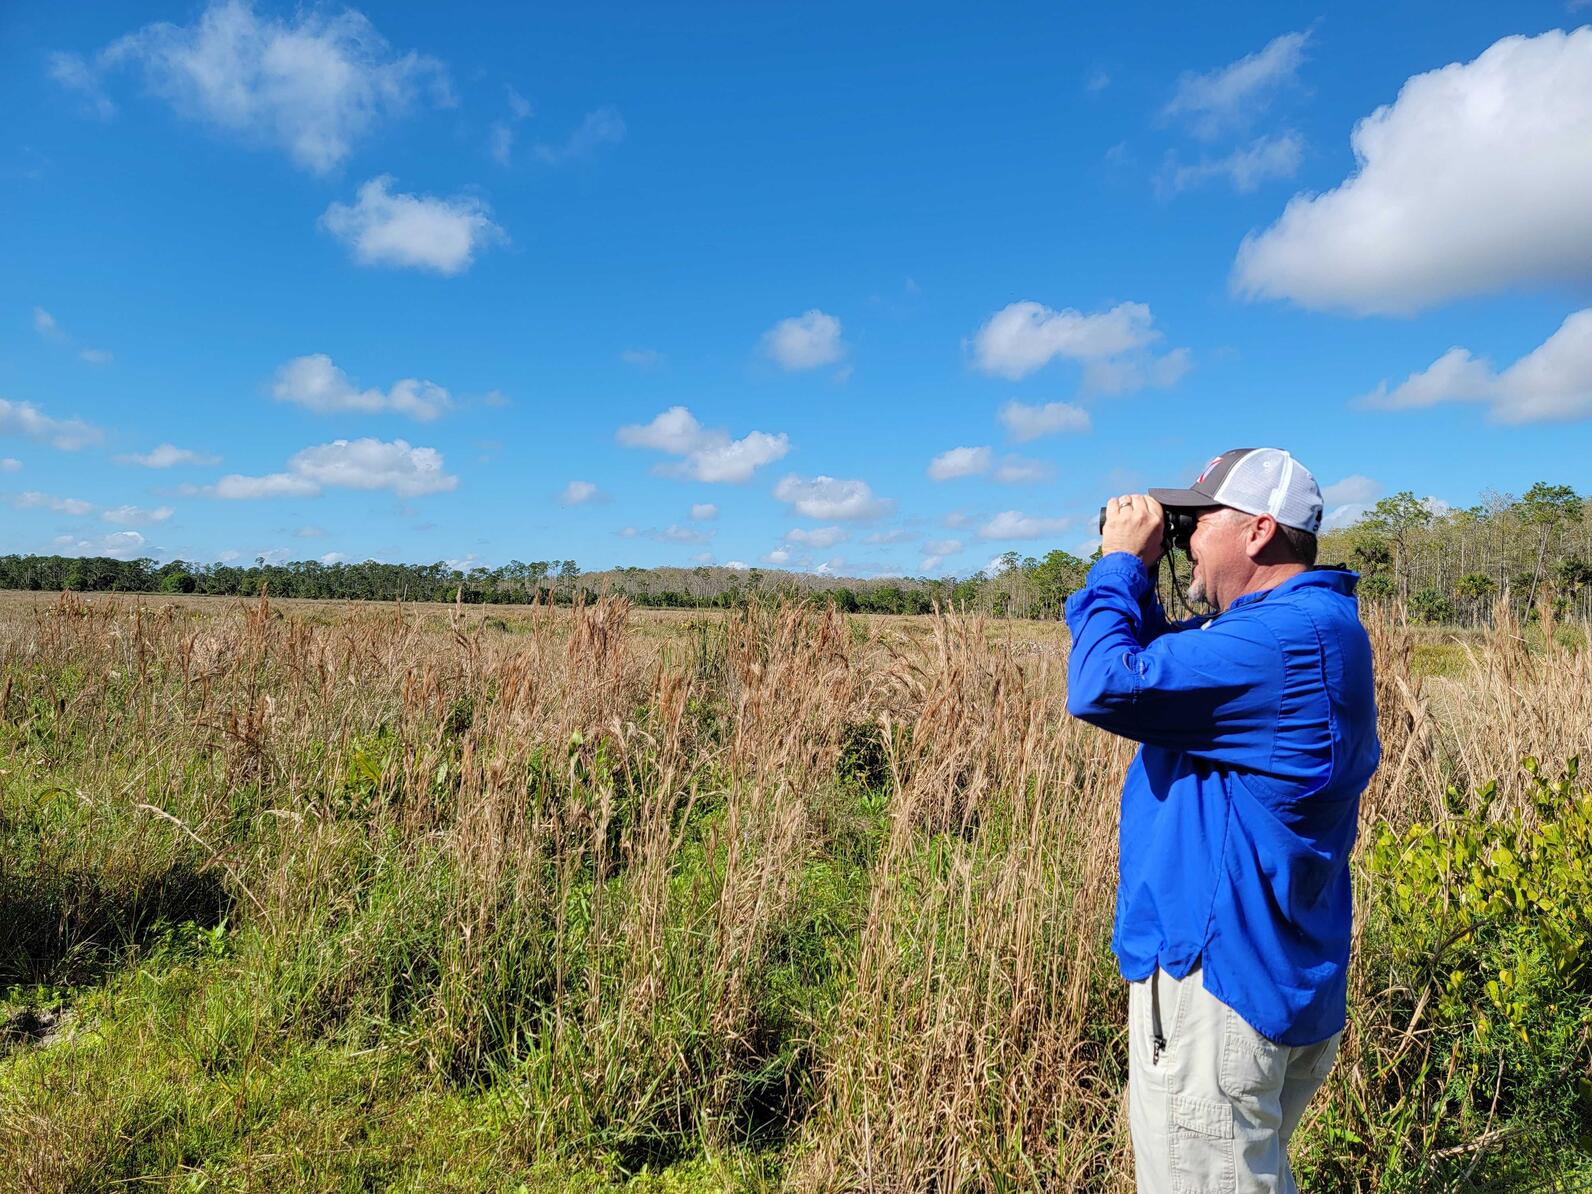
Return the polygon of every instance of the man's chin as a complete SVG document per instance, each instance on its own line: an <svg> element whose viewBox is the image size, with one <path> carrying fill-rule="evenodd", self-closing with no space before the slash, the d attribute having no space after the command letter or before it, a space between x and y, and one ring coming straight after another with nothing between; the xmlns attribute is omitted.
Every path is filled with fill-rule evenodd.
<svg viewBox="0 0 1592 1194"><path fill-rule="evenodd" d="M1198 605L1209 605L1209 603L1203 578L1195 578L1188 587L1186 594L1187 603L1192 607Z"/></svg>

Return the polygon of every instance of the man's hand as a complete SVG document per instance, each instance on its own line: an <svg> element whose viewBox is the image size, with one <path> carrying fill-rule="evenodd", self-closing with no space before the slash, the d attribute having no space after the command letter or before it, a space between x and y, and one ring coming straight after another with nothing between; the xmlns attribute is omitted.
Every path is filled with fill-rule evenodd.
<svg viewBox="0 0 1592 1194"><path fill-rule="evenodd" d="M1124 551L1137 556L1148 570L1153 569L1163 554L1165 513L1161 503L1146 494L1131 494L1110 499L1106 506L1106 520L1102 534L1101 555Z"/></svg>

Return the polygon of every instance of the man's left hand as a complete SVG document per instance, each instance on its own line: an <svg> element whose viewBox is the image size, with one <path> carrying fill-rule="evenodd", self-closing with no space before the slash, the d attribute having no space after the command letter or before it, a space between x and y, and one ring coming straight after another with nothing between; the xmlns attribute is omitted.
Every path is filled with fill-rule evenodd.
<svg viewBox="0 0 1592 1194"><path fill-rule="evenodd" d="M1161 503L1147 494L1131 494L1110 499L1106 506L1106 519L1102 534L1101 551L1103 556L1119 550L1138 556L1148 570L1153 569L1162 556L1165 530L1165 513Z"/></svg>

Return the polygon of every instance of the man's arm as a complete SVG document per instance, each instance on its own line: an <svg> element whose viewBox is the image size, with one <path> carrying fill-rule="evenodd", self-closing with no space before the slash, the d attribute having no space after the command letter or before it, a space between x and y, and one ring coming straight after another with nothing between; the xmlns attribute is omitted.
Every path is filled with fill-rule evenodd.
<svg viewBox="0 0 1592 1194"><path fill-rule="evenodd" d="M1253 617L1219 619L1203 630L1162 633L1147 639L1144 599L1151 582L1141 562L1132 555L1117 551L1094 564L1085 587L1068 599L1065 615L1074 639L1068 669L1068 709L1071 714L1111 732L1144 743L1180 750L1216 761L1262 769L1268 764L1279 710L1284 662L1281 648L1269 630Z"/></svg>

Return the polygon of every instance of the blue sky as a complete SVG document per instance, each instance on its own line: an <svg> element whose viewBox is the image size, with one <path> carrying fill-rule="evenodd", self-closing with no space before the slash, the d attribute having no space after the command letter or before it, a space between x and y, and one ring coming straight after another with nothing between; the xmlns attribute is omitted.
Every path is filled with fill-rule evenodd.
<svg viewBox="0 0 1592 1194"><path fill-rule="evenodd" d="M584 567L735 562L848 573L969 574L1003 551L1092 550L1094 510L1118 491L1186 482L1225 447L1283 445L1313 469L1339 522L1379 495L1405 488L1460 506L1543 479L1592 489L1592 28L1592 3L1232 6L1214 23L1199 6L887 4L290 7L265 3L9 6L0 18L0 237L0 489L7 551L215 559L576 560Z"/></svg>

